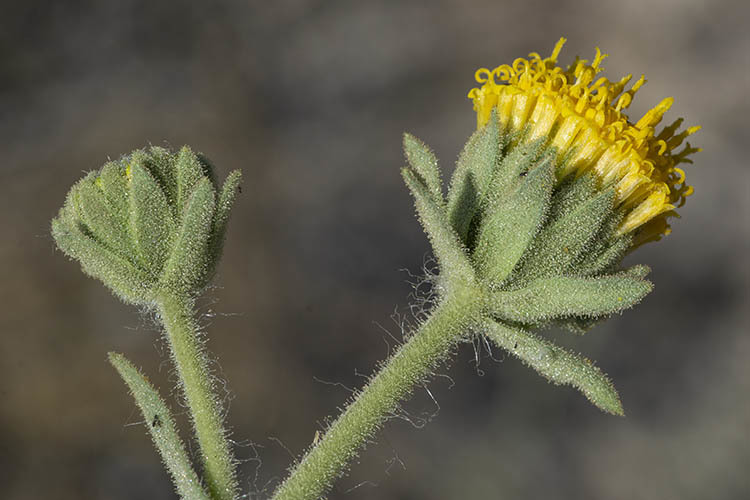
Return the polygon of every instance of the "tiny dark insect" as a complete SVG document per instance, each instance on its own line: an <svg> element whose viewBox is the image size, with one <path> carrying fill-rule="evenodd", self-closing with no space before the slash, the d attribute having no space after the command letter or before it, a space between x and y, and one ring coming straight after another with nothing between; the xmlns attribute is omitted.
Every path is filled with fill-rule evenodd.
<svg viewBox="0 0 750 500"><path fill-rule="evenodd" d="M518 347L518 343L516 342L514 346L514 349L517 349Z"/></svg>
<svg viewBox="0 0 750 500"><path fill-rule="evenodd" d="M241 186L237 186L238 192L239 193L241 194L242 192L242 186L240 185Z"/></svg>
<svg viewBox="0 0 750 500"><path fill-rule="evenodd" d="M520 177L524 177L529 173L527 172L521 172L520 175Z"/></svg>
<svg viewBox="0 0 750 500"><path fill-rule="evenodd" d="M162 423L162 422L159 415L157 414L156 414L153 419L151 424L153 428L160 427L161 427Z"/></svg>

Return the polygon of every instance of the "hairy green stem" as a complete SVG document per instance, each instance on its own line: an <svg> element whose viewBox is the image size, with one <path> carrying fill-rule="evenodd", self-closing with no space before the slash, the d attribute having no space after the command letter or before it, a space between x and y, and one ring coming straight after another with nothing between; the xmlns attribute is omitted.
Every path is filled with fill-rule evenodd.
<svg viewBox="0 0 750 500"><path fill-rule="evenodd" d="M214 391L207 360L198 338L198 326L194 318L194 301L189 297L164 291L158 297L157 304L165 329L174 362L177 368L185 398L191 415L202 457L206 484L212 497L217 500L232 500L236 497L238 486L235 474L235 463L223 424L221 405Z"/></svg>
<svg viewBox="0 0 750 500"><path fill-rule="evenodd" d="M441 361L445 360L466 332L472 328L481 317L480 300L476 299L473 287L468 287L462 292L450 294L434 311L426 322L408 339L359 393L318 442L294 468L285 482L280 485L273 498L277 500L317 500L326 494L335 480L346 471L350 462L373 435L397 409L400 402L429 377Z"/></svg>

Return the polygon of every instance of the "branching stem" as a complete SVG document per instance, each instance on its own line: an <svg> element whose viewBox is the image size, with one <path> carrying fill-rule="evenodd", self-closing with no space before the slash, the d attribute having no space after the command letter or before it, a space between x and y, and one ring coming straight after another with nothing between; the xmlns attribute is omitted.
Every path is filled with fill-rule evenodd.
<svg viewBox="0 0 750 500"><path fill-rule="evenodd" d="M446 359L462 337L481 319L480 302L472 292L473 287L466 287L456 291L444 299L417 331L401 346L353 400L317 443L294 468L285 482L280 485L273 498L277 500L317 500L326 494L335 480L347 470L350 462L373 435L396 410L400 402L413 392L414 388L425 381L442 361Z"/></svg>

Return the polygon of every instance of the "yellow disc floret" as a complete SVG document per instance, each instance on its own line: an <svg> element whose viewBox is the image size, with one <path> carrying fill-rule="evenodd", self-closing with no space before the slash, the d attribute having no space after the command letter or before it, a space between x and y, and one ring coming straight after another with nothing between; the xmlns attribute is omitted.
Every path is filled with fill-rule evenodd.
<svg viewBox="0 0 750 500"><path fill-rule="evenodd" d="M625 87L633 75L628 75L616 82L597 76L603 69L600 64L606 56L597 48L592 64L577 58L567 69L557 66L557 58L566 40L561 37L549 58L543 59L536 53L529 54L529 59L519 58L510 65L503 65L491 70L481 67L474 76L481 87L472 89L467 96L473 100L479 127L485 126L495 108L502 132L519 141L545 140L547 145L556 149L560 166L558 175L561 179L572 173L579 175L589 171L594 173L604 187L615 187L617 203L628 212L617 231L622 235L639 228L638 241L656 239L670 231L665 217L675 214L674 209L682 205L694 189L685 183L685 173L676 165L693 162L687 156L700 150L687 143L679 152L675 151L687 137L701 128L691 127L678 133L683 120L679 119L656 134L655 128L674 101L671 97L663 100L634 124L623 111L631 104L634 95L645 82L643 75L626 91Z"/></svg>

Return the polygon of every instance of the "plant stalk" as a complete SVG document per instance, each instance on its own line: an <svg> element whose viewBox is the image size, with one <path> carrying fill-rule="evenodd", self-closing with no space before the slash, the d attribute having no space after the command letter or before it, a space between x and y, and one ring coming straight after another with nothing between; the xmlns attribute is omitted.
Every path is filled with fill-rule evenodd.
<svg viewBox="0 0 750 500"><path fill-rule="evenodd" d="M430 376L440 363L447 358L461 339L481 318L481 300L477 300L473 287L467 287L463 293L455 293L445 298L422 325L391 357L353 400L322 437L293 469L288 477L275 492L273 500L318 500L328 492L336 479L345 473L351 461L374 434L397 409L399 404Z"/></svg>
<svg viewBox="0 0 750 500"><path fill-rule="evenodd" d="M238 491L238 485L235 474L235 463L223 424L221 404L214 391L207 360L198 338L198 326L194 318L194 302L192 298L169 292L163 292L157 297L158 310L164 325L173 360L177 369L186 401L191 415L194 428L201 452L204 470L204 479L212 498L216 500L234 500Z"/></svg>

